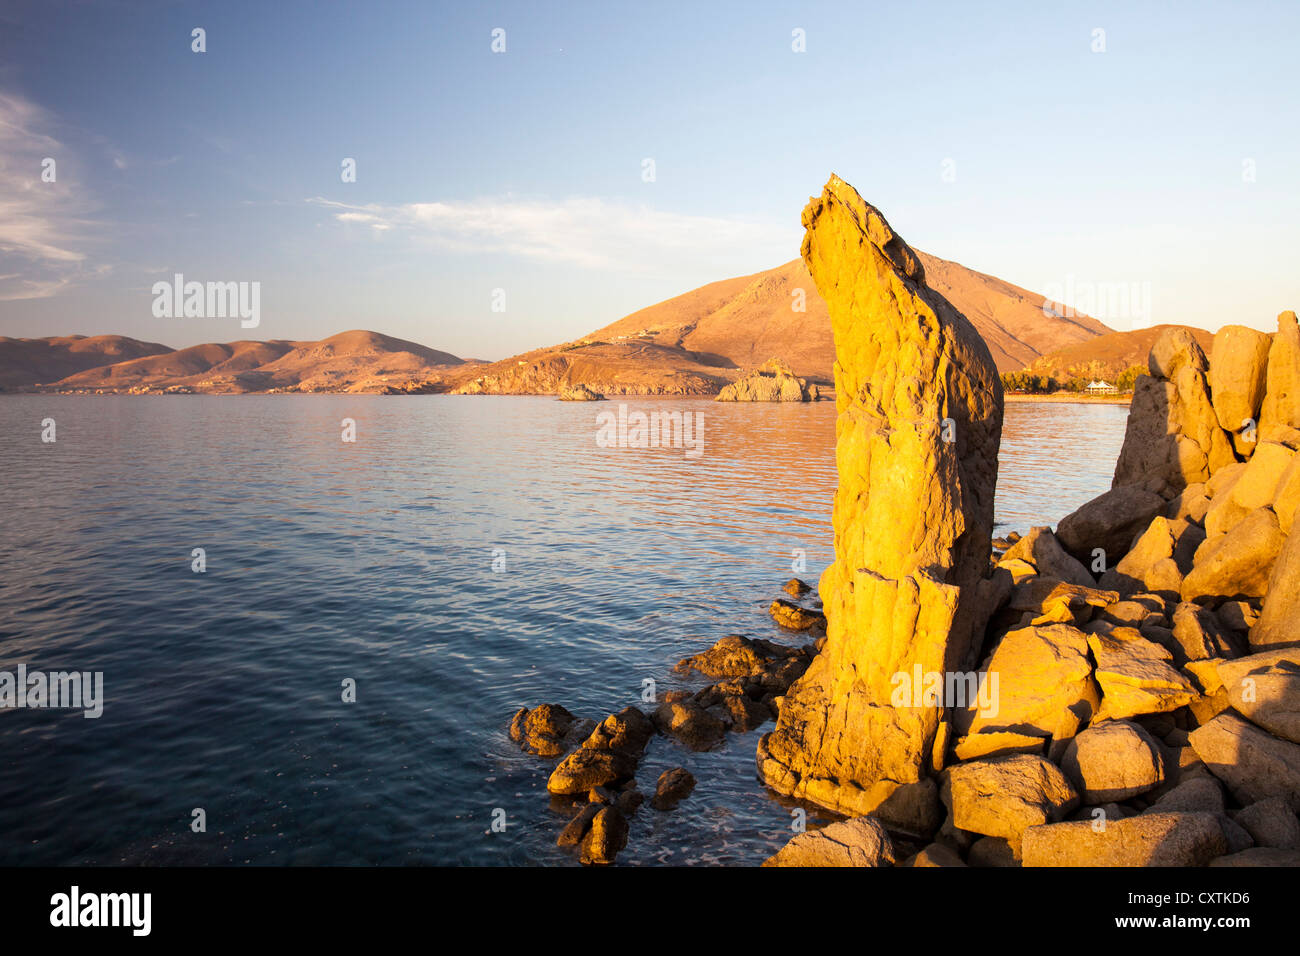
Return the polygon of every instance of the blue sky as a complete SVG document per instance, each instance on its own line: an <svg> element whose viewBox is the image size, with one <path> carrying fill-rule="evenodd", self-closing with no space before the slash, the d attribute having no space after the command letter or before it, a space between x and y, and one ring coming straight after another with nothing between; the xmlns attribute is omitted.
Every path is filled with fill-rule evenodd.
<svg viewBox="0 0 1300 956"><path fill-rule="evenodd" d="M801 208L833 170L857 187L914 246L1040 292L1065 293L1118 329L1175 321L1212 329L1234 322L1273 331L1277 311L1300 306L1300 90L1294 59L1300 3L1082 3L969 4L783 3L74 3L10 1L0 13L0 336L119 333L176 346L246 337L310 339L367 327L470 357L494 358L574 338L636 309L710 281L767 269L798 256ZM151 285L180 272L190 281L260 281L262 324L251 333L229 318L154 318ZM56 159L57 182L40 181L43 158ZM192 28L206 30L206 53L191 52ZM357 182L341 182L343 159L357 160ZM505 53L491 51L493 29L505 29ZM1114 289L1132 292L1129 309L1115 308ZM505 312L491 311L494 289L505 289ZM804 30L806 51L794 51L793 30Z"/></svg>

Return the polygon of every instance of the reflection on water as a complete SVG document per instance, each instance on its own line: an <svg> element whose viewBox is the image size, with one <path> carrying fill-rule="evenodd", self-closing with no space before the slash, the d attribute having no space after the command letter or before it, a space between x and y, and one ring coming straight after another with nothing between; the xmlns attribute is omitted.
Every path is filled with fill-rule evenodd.
<svg viewBox="0 0 1300 956"><path fill-rule="evenodd" d="M639 700L644 678L661 689L703 684L670 675L671 664L731 631L783 639L765 609L801 553L814 580L831 560L830 507L834 489L834 407L722 405L703 400L632 400L632 408L700 411L705 419L704 456L690 459L681 450L597 447L596 407L541 398L320 396L154 398L21 396L1 400L0 668L103 670L106 702L102 719L53 710L0 711L0 863L576 863L575 855L553 845L565 817L550 807L544 786L550 763L521 754L505 735L516 707L552 700L593 719ZM725 751L695 756L657 737L637 775L643 790L671 765L691 768L700 785L677 812L638 812L623 863L755 863L789 839L791 812L755 782L753 753L760 731L730 737ZM1009 528L1049 523L1107 487L1125 422L1122 407L1008 406L998 511ZM510 824L504 835L489 832L492 810L504 808ZM40 421L56 418L58 443L40 443ZM341 419L357 420L357 442L341 442ZM196 807L207 811L207 834L188 829ZM206 549L207 572L191 572L192 549ZM357 703L341 702L342 683L356 680Z"/></svg>

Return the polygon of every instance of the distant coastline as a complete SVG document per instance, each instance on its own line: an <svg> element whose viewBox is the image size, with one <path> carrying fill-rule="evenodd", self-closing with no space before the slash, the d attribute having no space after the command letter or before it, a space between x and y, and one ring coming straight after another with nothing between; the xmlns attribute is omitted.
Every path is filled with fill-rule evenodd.
<svg viewBox="0 0 1300 956"><path fill-rule="evenodd" d="M1004 396L1006 402L1013 403L1055 403L1129 405L1132 399L1132 394L1102 395L1090 395L1082 393L1066 392L1058 392L1042 394L1014 393L1008 391Z"/></svg>

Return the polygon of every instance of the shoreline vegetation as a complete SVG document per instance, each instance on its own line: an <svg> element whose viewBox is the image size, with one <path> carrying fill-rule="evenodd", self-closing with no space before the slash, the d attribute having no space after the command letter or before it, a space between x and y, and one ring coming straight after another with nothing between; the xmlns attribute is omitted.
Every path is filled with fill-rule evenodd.
<svg viewBox="0 0 1300 956"><path fill-rule="evenodd" d="M1300 866L1300 534L1290 534L1300 503L1300 329L1294 312L1281 312L1275 337L1238 325L1219 330L1209 358L1191 334L1176 328L1160 333L1136 382L1112 488L1050 526L993 539L993 503L1005 398L990 352L966 317L930 288L914 252L851 186L834 176L804 211L803 255L829 307L838 351L836 386L843 389L837 433L834 561L815 588L794 578L768 610L778 626L817 637L800 648L731 634L676 667L717 680L699 691L675 690L592 724L551 703L518 709L510 733L524 751L553 761L547 786L555 810L573 813L556 840L589 864L611 864L627 846L628 818L644 803L634 775L647 740L659 732L692 751L716 749L728 733L775 722L756 747L758 776L784 804L829 811L840 821L795 835L764 866ZM662 813L689 799L695 777L675 767L659 776L650 806ZM873 483L883 469L906 480Z"/></svg>

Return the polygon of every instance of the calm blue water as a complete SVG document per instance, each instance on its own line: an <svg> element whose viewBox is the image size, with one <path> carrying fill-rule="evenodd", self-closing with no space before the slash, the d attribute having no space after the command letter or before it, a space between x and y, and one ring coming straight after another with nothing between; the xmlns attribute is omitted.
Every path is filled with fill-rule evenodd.
<svg viewBox="0 0 1300 956"><path fill-rule="evenodd" d="M505 734L514 709L550 700L594 719L638 701L644 677L666 688L704 685L671 677L672 664L730 632L784 639L765 612L802 548L812 582L831 560L830 509L834 486L834 406L745 406L698 400L632 399L630 408L700 411L705 415L705 454L596 447L595 406L538 398L330 396L130 397L10 396L0 402L0 669L103 671L106 703L98 721L65 710L0 710L0 864L145 863L373 864L576 864L576 854L553 844L568 816L552 808L544 786L552 763L520 753ZM757 863L790 838L790 812L754 779L754 746L767 725L709 754L692 754L661 738L653 740L637 777L644 792L671 765L691 768L700 784L676 812L639 811L620 863ZM1000 528L1052 522L1108 486L1128 409L1106 406L1009 405L998 503ZM41 419L57 421L57 443L41 443ZM191 811L206 810L207 833L190 832ZM357 421L357 442L339 440L344 417ZM507 813L506 833L489 832L494 807ZM193 548L206 549L207 572L191 571ZM357 703L341 702L341 683L356 680Z"/></svg>

